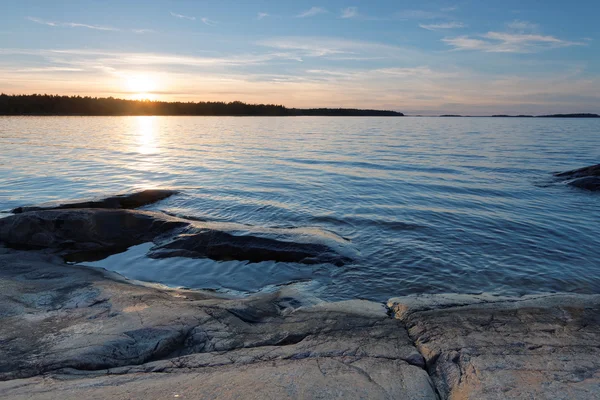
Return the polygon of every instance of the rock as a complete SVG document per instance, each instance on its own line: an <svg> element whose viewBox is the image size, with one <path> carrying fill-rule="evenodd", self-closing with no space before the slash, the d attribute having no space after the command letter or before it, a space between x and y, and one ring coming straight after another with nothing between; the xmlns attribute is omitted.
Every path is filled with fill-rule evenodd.
<svg viewBox="0 0 600 400"><path fill-rule="evenodd" d="M186 231L166 240L160 241L158 245L150 251L149 256L155 258L178 257L201 258L208 258L220 261L237 260L255 262L270 260L278 262L291 262L308 264L329 263L339 266L349 263L350 259L334 252L330 247L317 243L306 243L286 241L256 236L238 236L226 232L202 228L197 228L197 224Z"/></svg>
<svg viewBox="0 0 600 400"><path fill-rule="evenodd" d="M452 306L452 296L439 295L399 298L393 300L390 304L397 317L404 321L411 337L426 360L427 368L442 399L527 399L531 398L582 399L596 398L600 390L600 295L578 295L557 294L520 298L499 298L494 300L493 296L458 296Z"/></svg>
<svg viewBox="0 0 600 400"><path fill-rule="evenodd" d="M555 176L560 178L571 179L585 177L596 176L600 176L600 164L590 166L577 169L559 173L556 173Z"/></svg>
<svg viewBox="0 0 600 400"><path fill-rule="evenodd" d="M0 241L12 246L24 248L48 248L60 250L60 254L67 256L74 260L82 259L91 260L104 257L110 254L125 250L130 246L152 241L158 236L174 229L187 226L187 222L155 213L133 210L89 209L79 209L65 210L30 211L0 219Z"/></svg>
<svg viewBox="0 0 600 400"><path fill-rule="evenodd" d="M592 191L600 191L600 164L591 166L555 174L555 176L568 181L568 185L582 189Z"/></svg>
<svg viewBox="0 0 600 400"><path fill-rule="evenodd" d="M424 360L413 345L401 321L389 318L380 305L363 301L293 308L287 295L276 293L241 299L217 297L199 292L160 289L134 285L108 278L102 270L67 265L53 255L4 249L0 258L0 397L38 399L131 398L160 399L178 396L186 398L325 398L436 399L433 384L423 368Z"/></svg>
<svg viewBox="0 0 600 400"><path fill-rule="evenodd" d="M34 211L64 209L93 208L118 209L134 209L157 202L178 193L177 191L160 189L151 189L147 190L92 200L76 201L63 203L63 202L44 204L36 206L24 206L13 209L12 213L20 213Z"/></svg>
<svg viewBox="0 0 600 400"><path fill-rule="evenodd" d="M25 212L0 219L0 241L14 247L31 249L48 248L53 249L70 261L89 261L101 259L111 254L123 251L131 246L147 242L153 242L157 245L149 252L149 257L162 258L180 256L198 258L210 258L218 261L235 260L254 262L269 261L305 263L305 264L328 263L342 265L352 260L324 244L313 242L294 242L294 235L288 230L271 230L279 236L287 240L263 237L261 232L237 235L219 230L206 223L169 216L163 213L137 210L83 208L85 209L62 209Z"/></svg>
<svg viewBox="0 0 600 400"><path fill-rule="evenodd" d="M587 177L579 178L569 182L569 185L582 189L592 191L600 191L600 177L594 177Z"/></svg>

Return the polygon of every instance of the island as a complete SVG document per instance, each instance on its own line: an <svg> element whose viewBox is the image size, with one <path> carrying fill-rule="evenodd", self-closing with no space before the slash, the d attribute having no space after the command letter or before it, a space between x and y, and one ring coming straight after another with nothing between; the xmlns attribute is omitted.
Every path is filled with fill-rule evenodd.
<svg viewBox="0 0 600 400"><path fill-rule="evenodd" d="M106 98L39 94L27 95L14 95L0 94L0 115L22 115L89 116L142 116L146 115L167 116L346 116L359 116L396 117L405 116L401 112L381 110L338 108L311 108L307 109L293 108L288 108L282 105L268 104L249 104L239 101L227 102L173 102L142 100L129 100L110 97Z"/></svg>

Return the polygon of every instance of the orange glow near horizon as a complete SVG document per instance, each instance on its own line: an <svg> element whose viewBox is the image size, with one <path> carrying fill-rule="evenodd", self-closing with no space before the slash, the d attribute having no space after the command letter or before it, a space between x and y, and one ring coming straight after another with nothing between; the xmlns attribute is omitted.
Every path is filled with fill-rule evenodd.
<svg viewBox="0 0 600 400"><path fill-rule="evenodd" d="M140 74L138 75L128 76L125 81L125 85L127 90L132 93L131 98L135 100L154 100L158 97L151 93L157 88L157 80L149 75Z"/></svg>

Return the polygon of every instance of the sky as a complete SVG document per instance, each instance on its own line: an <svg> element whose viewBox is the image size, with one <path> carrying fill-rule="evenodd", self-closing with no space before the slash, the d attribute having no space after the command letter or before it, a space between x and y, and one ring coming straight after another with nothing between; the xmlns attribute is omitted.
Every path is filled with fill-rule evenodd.
<svg viewBox="0 0 600 400"><path fill-rule="evenodd" d="M174 101L235 101L282 104L291 107L350 107L398 110L408 114L541 114L569 112L600 112L600 1L596 0L413 1L393 0L230 1L154 0L136 1L94 0L64 1L0 0L0 92L15 94L41 93Z"/></svg>

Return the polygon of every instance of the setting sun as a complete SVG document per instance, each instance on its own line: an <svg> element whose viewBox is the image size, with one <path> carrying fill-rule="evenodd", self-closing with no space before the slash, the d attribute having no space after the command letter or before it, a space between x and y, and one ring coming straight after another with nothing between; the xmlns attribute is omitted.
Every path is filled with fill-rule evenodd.
<svg viewBox="0 0 600 400"><path fill-rule="evenodd" d="M132 92L134 98L139 99L147 99L151 97L151 92L156 89L156 81L151 77L147 75L135 75L127 78L126 83L126 87L128 91Z"/></svg>

